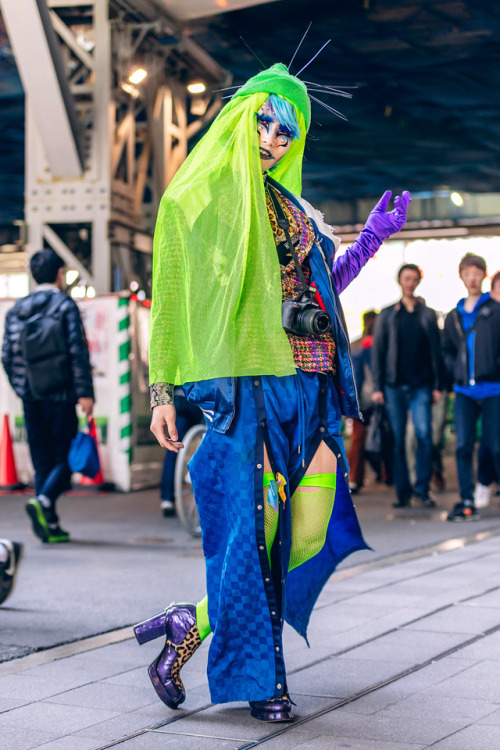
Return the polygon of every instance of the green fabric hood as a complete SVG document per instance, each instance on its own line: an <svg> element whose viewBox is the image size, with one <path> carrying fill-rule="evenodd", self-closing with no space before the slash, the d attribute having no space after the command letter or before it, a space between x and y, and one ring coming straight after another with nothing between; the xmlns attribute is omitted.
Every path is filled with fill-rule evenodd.
<svg viewBox="0 0 500 750"><path fill-rule="evenodd" d="M255 93L265 92L279 95L290 102L302 115L304 119L307 131L309 130L311 117L311 105L305 84L297 78L289 74L287 67L281 63L276 63L268 69L260 72L241 86L233 96L233 100L237 97Z"/></svg>

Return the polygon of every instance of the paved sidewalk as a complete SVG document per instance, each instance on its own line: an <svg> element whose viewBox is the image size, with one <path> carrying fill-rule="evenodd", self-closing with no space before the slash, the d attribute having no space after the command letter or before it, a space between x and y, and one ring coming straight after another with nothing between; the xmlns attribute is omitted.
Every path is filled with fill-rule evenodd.
<svg viewBox="0 0 500 750"><path fill-rule="evenodd" d="M182 710L170 711L156 697L144 669L159 651L159 641L138 648L129 627L36 653L0 665L0 749L26 750L43 746L44 750L94 750L117 746L126 750L168 748L179 750L241 750L262 746L267 750L350 748L354 750L491 750L500 747L500 563L498 527L476 535L478 525L466 525L470 544L449 540L433 547L338 571L325 588L313 615L309 635L312 648L287 627L285 645L291 694L296 703L294 724L266 725L250 718L246 704L211 706L205 677L207 646L202 647L182 671L188 695ZM456 536L465 532L464 525L456 525Z"/></svg>
<svg viewBox="0 0 500 750"><path fill-rule="evenodd" d="M201 540L190 537L175 518L164 518L160 512L159 490L151 490L126 494L90 494L80 490L62 498L59 505L62 525L71 532L71 543L55 547L41 544L34 536L24 509L27 496L0 494L0 536L25 543L25 554L14 594L0 609L0 662L5 660L127 626L143 619L173 601L199 600L205 595L205 570ZM500 498L494 498L491 507L483 511L481 520L473 524L454 524L446 522L446 513L457 499L455 479L450 466L447 492L438 494L438 507L433 510L416 507L405 511L392 508L394 489L372 484L354 498L365 538L374 550L354 553L341 564L338 571L362 564L369 564L397 553L420 549L459 536L500 529Z"/></svg>

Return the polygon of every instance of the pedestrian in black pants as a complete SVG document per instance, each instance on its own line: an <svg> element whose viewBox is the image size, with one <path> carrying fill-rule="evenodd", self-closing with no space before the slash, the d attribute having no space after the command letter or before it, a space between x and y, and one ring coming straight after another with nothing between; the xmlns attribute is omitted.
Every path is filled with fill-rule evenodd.
<svg viewBox="0 0 500 750"><path fill-rule="evenodd" d="M374 383L373 402L385 405L394 440L394 481L397 497L394 507L409 507L413 494L424 507L431 508L436 504L429 491L433 461L432 446L431 405L441 399L441 358L439 330L435 311L427 307L421 299L414 295L422 276L420 268L413 264L405 264L398 270L398 281L402 290L402 299L395 304L383 309L377 319L372 350L372 368ZM406 456L405 440L408 411L411 412L417 440L416 469L416 481L413 489L410 481Z"/></svg>
<svg viewBox="0 0 500 750"><path fill-rule="evenodd" d="M373 333L377 315L374 310L363 313L363 333L360 339L352 342L352 358L354 375L364 422L353 417L351 443L348 456L348 462L350 467L349 486L352 494L358 493L364 484L365 458L375 473L377 482L385 482L392 485L392 435L389 429L383 429L381 424L385 419L378 422L380 429L380 450L370 449L369 439L373 432L374 426L371 420L378 417L375 413L377 408L372 401L373 389L373 378L371 368L371 353L373 342Z"/></svg>
<svg viewBox="0 0 500 750"><path fill-rule="evenodd" d="M448 521L465 521L479 518L474 499L473 458L478 418L482 419L482 442L488 446L496 476L500 476L500 306L488 293L482 293L482 284L486 274L486 261L481 257L468 252L460 262L459 273L468 293L446 317L444 330L443 351L446 367L454 381L455 403L454 408L456 439L456 456L461 499L448 515Z"/></svg>
<svg viewBox="0 0 500 750"><path fill-rule="evenodd" d="M70 487L71 473L67 460L71 442L77 431L76 402L80 405L86 416L92 416L94 396L87 341L77 304L62 291L65 287L65 264L53 250L45 249L33 254L29 268L38 286L34 292L16 302L7 314L2 352L2 362L12 387L23 402L26 432L35 474L35 497L28 502L26 509L31 519L34 533L45 543L69 542L69 533L60 527L56 507L57 498Z"/></svg>
<svg viewBox="0 0 500 750"><path fill-rule="evenodd" d="M497 490L496 495L500 494L499 476L497 476L495 464L489 447L483 435L478 448L477 463L477 481L474 494L474 499L476 508L481 508L486 507L490 504L495 482L497 485ZM494 274L491 279L491 283L490 298L500 304L500 271Z"/></svg>
<svg viewBox="0 0 500 750"><path fill-rule="evenodd" d="M194 405L189 403L184 394L184 392L181 387L174 389L174 405L176 410L177 420L176 422L178 434L178 439L181 443L189 429L196 425L204 422L203 414L199 408ZM166 451L163 465L160 490L161 494L161 508L163 515L167 517L175 515L175 489L174 484L176 463L178 456L175 452Z"/></svg>

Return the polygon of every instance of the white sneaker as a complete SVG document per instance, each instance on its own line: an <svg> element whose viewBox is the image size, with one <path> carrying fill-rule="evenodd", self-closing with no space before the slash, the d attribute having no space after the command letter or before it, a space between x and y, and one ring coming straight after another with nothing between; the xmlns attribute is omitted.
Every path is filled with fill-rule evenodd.
<svg viewBox="0 0 500 750"><path fill-rule="evenodd" d="M474 499L476 508L483 508L488 507L492 495L493 485L488 485L488 486L477 483L475 488L474 495Z"/></svg>

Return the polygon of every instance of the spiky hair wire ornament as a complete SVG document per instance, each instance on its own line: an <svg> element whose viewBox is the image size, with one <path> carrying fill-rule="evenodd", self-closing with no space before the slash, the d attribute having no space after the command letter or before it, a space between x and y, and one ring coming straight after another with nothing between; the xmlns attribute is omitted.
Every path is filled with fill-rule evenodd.
<svg viewBox="0 0 500 750"><path fill-rule="evenodd" d="M352 93L347 89L356 89L356 86L346 86L338 87L300 79L305 86L310 99L344 121L349 120L346 116L325 102L312 95L319 93L325 95L337 96L345 98L352 98ZM315 60L332 40L328 39L321 47L298 72L297 74L293 74L296 78ZM290 69L313 23L310 22L299 43L287 67L291 76L292 74ZM221 97L223 100L232 98L234 94L243 84L239 84L219 89L214 92L222 92L229 91L234 92ZM240 38L248 49L264 69L265 65L247 43L241 35Z"/></svg>
<svg viewBox="0 0 500 750"><path fill-rule="evenodd" d="M311 27L312 23L312 21L311 21L308 26L299 43L287 67L289 71L294 60L301 46Z"/></svg>
<svg viewBox="0 0 500 750"><path fill-rule="evenodd" d="M262 61L252 49L248 44L241 34L240 37L239 37L244 44L250 52L255 58L262 66L262 69L265 69L266 66L264 65Z"/></svg>
<svg viewBox="0 0 500 750"><path fill-rule="evenodd" d="M319 55L323 50L331 41L331 39L330 39L322 45L322 46L314 56L305 64L295 76L298 77Z"/></svg>

